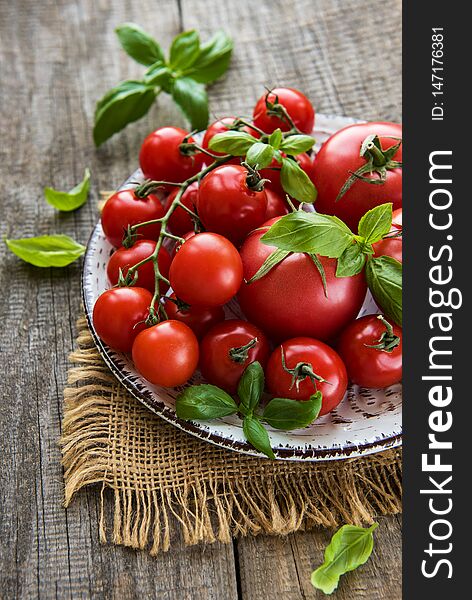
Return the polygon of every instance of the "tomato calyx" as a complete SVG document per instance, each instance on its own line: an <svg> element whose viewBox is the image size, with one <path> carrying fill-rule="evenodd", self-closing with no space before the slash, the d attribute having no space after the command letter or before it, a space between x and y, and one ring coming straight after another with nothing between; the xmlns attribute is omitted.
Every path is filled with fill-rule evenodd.
<svg viewBox="0 0 472 600"><path fill-rule="evenodd" d="M396 138L398 142L387 149L383 149L378 134L369 134L363 141L360 148L360 157L365 159L367 162L355 171L349 171L350 175L339 192L336 198L337 203L352 186L357 180L376 185L381 185L386 182L387 172L394 169L402 168L402 162L392 160L402 143L402 139ZM378 177L373 177L374 173Z"/></svg>
<svg viewBox="0 0 472 600"><path fill-rule="evenodd" d="M128 270L125 276L120 266L119 270L119 274L118 278L117 287L130 287L134 285L138 280L138 270L132 271Z"/></svg>
<svg viewBox="0 0 472 600"><path fill-rule="evenodd" d="M258 342L258 338L256 337L251 339L248 343L242 346L238 347L234 347L230 349L228 353L231 360L238 364L243 364L248 358L249 350L253 348Z"/></svg>
<svg viewBox="0 0 472 600"><path fill-rule="evenodd" d="M176 305L179 311L182 312L186 312L190 310L191 305L185 302L179 298L177 297L173 298L169 296L165 299Z"/></svg>
<svg viewBox="0 0 472 600"><path fill-rule="evenodd" d="M268 98L272 95L274 95L272 90L268 90L265 98L265 102L267 115L279 118L286 121L290 127L295 133L299 133L299 129L296 126L285 107L279 103L279 98L276 93L273 102Z"/></svg>
<svg viewBox="0 0 472 600"><path fill-rule="evenodd" d="M326 383L330 385L332 384L321 376L314 372L312 364L307 362L300 362L293 368L287 368L283 347L281 347L281 357L283 369L288 373L292 375L292 379L290 389L291 389L295 386L298 392L301 382L308 378L310 379L316 390L317 383Z"/></svg>
<svg viewBox="0 0 472 600"><path fill-rule="evenodd" d="M385 326L385 330L375 344L371 345L367 344L364 344L366 347L390 353L400 344L400 337L394 334L392 325L385 319L383 315L379 315L377 318Z"/></svg>
<svg viewBox="0 0 472 600"><path fill-rule="evenodd" d="M241 166L242 166L247 170L246 183L247 187L251 190L256 192L260 192L264 190L264 184L270 180L262 178L258 170L245 162L241 162Z"/></svg>

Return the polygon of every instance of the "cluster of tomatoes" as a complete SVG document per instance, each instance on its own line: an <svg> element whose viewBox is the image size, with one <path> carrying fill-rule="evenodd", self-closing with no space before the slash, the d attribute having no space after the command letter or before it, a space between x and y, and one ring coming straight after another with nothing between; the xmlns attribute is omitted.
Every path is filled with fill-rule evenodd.
<svg viewBox="0 0 472 600"><path fill-rule="evenodd" d="M306 400L318 390L323 393L321 415L333 410L343 398L349 380L366 387L385 387L401 380L401 328L374 314L356 319L367 292L364 273L349 277L336 277L337 259L290 252L262 277L251 280L275 249L260 240L270 226L293 208L287 203L277 162L258 172L234 157L226 157L210 150L210 141L216 134L227 132L238 119L227 116L208 127L200 147L189 133L176 127L162 127L145 138L139 158L145 178L160 182L161 194L139 194L133 189L119 191L108 199L101 214L105 236L116 249L108 263L109 288L96 301L92 320L99 337L114 350L131 353L136 368L146 379L157 385L171 387L185 384L199 366L205 380L233 394L243 372L250 362L257 361L264 367L268 392L278 397ZM316 211L339 216L355 231L361 216L369 209L390 201L395 209L391 235L374 244L375 255L389 255L401 261L401 172L386 154L401 136L401 126L390 123L373 123L350 126L330 137L316 156L304 153L294 157L318 190ZM253 120L243 128L257 139L276 130L312 134L316 114L309 100L298 90L279 88L261 97L254 109ZM359 150L368 134L375 134L381 142L380 153L373 149L371 168L384 180L378 185L371 185ZM247 320L225 319L224 305L236 296ZM344 183L357 171L357 177L339 198ZM324 282L315 260L320 261L324 271ZM394 159L401 160L401 148L396 149Z"/></svg>

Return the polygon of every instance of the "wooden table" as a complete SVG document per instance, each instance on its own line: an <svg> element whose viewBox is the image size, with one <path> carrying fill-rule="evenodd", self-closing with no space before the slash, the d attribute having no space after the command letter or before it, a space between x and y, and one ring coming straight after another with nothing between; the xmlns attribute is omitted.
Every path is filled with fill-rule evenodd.
<svg viewBox="0 0 472 600"><path fill-rule="evenodd" d="M138 150L144 135L157 126L184 122L166 97L148 116L96 151L90 135L95 102L113 83L142 74L142 69L120 51L113 29L120 22L135 21L147 28L165 47L179 30L197 27L205 38L218 27L224 27L235 39L235 50L230 75L210 89L211 107L216 116L248 111L265 85L287 84L305 90L320 112L345 114L367 119L399 119L401 106L401 11L399 0L388 4L367 0L132 0L0 0L2 29L0 37L1 66L0 93L2 196L1 236L21 237L62 231L85 243L97 218L98 190L114 188L136 168ZM65 599L98 598L180 600L255 600L273 598L296 600L323 597L310 586L310 571L319 564L331 532L318 531L282 538L264 537L240 539L232 544L186 548L176 539L171 551L156 558L121 547L100 545L97 532L99 497L97 489L83 490L67 511L62 508L63 486L58 439L61 427L62 393L66 378L68 355L74 345L74 327L80 304L80 262L63 269L36 269L20 262L1 245L1 291L0 506L0 598ZM382 517L373 557L365 567L345 577L335 598L400 599L401 577L399 520ZM91 198L85 207L71 214L60 214L43 201L42 188L47 185L67 190L80 180L87 165L93 173Z"/></svg>

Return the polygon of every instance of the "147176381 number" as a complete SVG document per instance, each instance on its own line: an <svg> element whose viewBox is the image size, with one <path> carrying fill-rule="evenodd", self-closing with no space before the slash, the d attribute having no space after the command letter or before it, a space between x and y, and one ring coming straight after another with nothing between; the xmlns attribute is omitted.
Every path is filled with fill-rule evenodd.
<svg viewBox="0 0 472 600"><path fill-rule="evenodd" d="M435 28L432 28L431 43L432 75L432 95L434 100L432 110L432 120L443 120L444 116L444 111L443 102L439 100L443 97L444 75L444 63L443 59L444 53L444 36L442 27Z"/></svg>

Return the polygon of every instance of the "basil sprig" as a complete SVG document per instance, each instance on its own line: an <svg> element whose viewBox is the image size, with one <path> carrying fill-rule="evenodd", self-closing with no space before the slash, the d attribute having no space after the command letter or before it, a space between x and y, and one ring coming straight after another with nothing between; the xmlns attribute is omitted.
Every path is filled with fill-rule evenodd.
<svg viewBox="0 0 472 600"><path fill-rule="evenodd" d="M68 192L60 191L50 187L46 187L44 190L44 195L47 202L58 210L67 212L75 210L83 205L87 200L90 184L90 171L86 167L83 180Z"/></svg>
<svg viewBox="0 0 472 600"><path fill-rule="evenodd" d="M141 80L127 80L120 83L109 91L97 102L95 114L93 135L96 146L100 145L131 122L136 121L147 113L161 91L170 94L189 122L192 129L202 130L207 126L209 117L208 100L205 86L219 79L228 69L233 47L232 39L222 31L216 32L214 36L204 44L200 43L199 33L194 30L186 31L176 36L172 42L167 60L160 45L140 27L132 23L126 23L117 27L116 32L122 46L129 56L148 68Z"/></svg>
<svg viewBox="0 0 472 600"><path fill-rule="evenodd" d="M85 253L85 247L66 235L52 235L18 239L6 239L5 241L10 251L20 258L24 261L38 267L63 267L69 265Z"/></svg>
<svg viewBox="0 0 472 600"><path fill-rule="evenodd" d="M307 401L301 402L296 400L280 398L273 398L261 411L259 407L263 394L265 381L263 369L259 362L255 361L247 366L239 382L237 391L240 401L239 406L230 395L216 386L205 384L198 385L187 388L177 396L175 408L177 416L183 419L208 420L239 413L243 416L243 432L248 442L255 448L270 458L275 459L269 435L263 424L264 421L276 429L287 430L305 427L314 421L320 412L322 399L321 392L317 392Z"/></svg>
<svg viewBox="0 0 472 600"><path fill-rule="evenodd" d="M400 326L402 325L402 263L391 257L387 256L373 257L367 262L366 269L366 277L368 285L376 302L382 310L384 314Z"/></svg>
<svg viewBox="0 0 472 600"><path fill-rule="evenodd" d="M350 571L354 570L365 563L371 555L373 548L373 531L378 527L378 523L374 523L371 527L365 528L349 525L344 525L335 533L325 551L324 556L324 563L312 573L311 578L312 585L326 594L330 594L337 588L340 576Z"/></svg>

